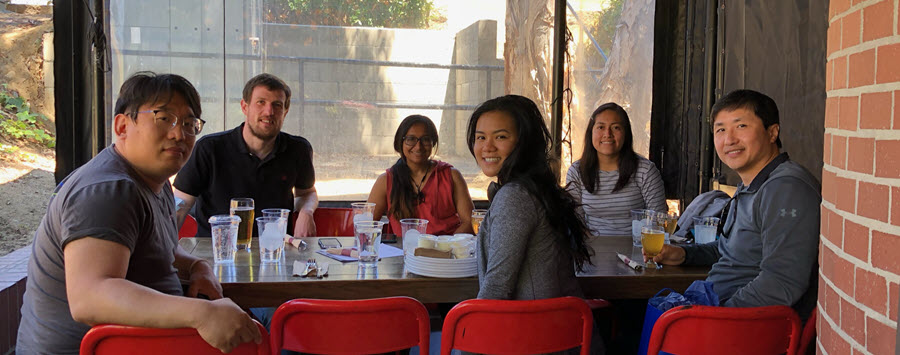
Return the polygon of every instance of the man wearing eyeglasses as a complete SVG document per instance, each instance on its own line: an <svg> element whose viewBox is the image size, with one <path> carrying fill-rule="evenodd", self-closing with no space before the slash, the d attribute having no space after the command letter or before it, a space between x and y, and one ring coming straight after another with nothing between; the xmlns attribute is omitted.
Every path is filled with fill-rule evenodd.
<svg viewBox="0 0 900 355"><path fill-rule="evenodd" d="M119 93L113 122L115 142L62 181L56 189L36 235L30 260L16 350L17 354L78 354L81 339L92 325L107 323L160 328L195 327L201 336L214 347L227 352L242 342L261 342L261 335L249 316L230 300L222 297L222 290L207 262L191 256L179 247L175 219L174 197L168 179L179 170L191 154L195 136L202 128L200 101L196 90L185 78L176 75L141 72L126 80ZM190 286L184 298L180 279L190 280ZM195 298L198 294L207 295L211 300Z"/></svg>
<svg viewBox="0 0 900 355"><path fill-rule="evenodd" d="M191 158L177 176L174 182L176 197L184 201L177 209L179 228L192 205L198 204L195 214L198 224L197 237L207 237L211 235L208 219L213 215L229 213L229 203L232 198L253 198L255 202L256 216L261 216L259 210L269 208L281 208L299 212L292 231L295 237L315 236L316 232L312 216L319 201L314 187L315 179L311 145L305 138L281 132L282 125L289 109L291 92L287 84L274 75L264 73L254 77L245 84L240 105L246 120L239 126L231 130L208 135L199 140ZM254 227L254 235L259 234Z"/></svg>

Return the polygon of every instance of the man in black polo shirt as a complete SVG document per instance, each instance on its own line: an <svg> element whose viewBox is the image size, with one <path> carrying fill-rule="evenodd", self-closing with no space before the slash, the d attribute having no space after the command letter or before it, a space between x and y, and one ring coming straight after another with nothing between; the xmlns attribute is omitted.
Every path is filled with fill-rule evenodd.
<svg viewBox="0 0 900 355"><path fill-rule="evenodd" d="M281 208L299 211L292 234L299 237L314 236L316 232L312 214L319 203L314 185L315 181L311 144L305 138L281 132L281 128L289 108L291 93L290 89L280 78L264 72L247 82L242 93L241 108L246 118L244 123L232 130L208 135L198 141L191 157L176 177L174 184L176 197L184 201L177 209L179 227L195 202L199 203L196 213L198 225L197 237L207 237L211 235L208 219L212 215L229 213L230 198L250 197L255 200L256 217L261 216L260 210L267 208Z"/></svg>

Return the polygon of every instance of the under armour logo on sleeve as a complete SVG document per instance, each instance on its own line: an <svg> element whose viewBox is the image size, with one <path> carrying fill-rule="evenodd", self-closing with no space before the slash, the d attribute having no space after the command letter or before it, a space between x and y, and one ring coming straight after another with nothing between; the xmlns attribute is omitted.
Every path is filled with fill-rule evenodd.
<svg viewBox="0 0 900 355"><path fill-rule="evenodd" d="M797 210L795 209L791 209L790 214L790 215L792 218L796 218L797 216ZM782 217L786 217L787 213L786 209L782 208L780 211L779 216Z"/></svg>

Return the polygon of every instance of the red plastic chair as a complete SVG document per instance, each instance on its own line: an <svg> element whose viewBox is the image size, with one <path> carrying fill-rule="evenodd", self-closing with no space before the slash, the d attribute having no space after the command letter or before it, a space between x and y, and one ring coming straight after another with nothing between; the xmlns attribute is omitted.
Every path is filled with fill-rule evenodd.
<svg viewBox="0 0 900 355"><path fill-rule="evenodd" d="M800 340L799 348L797 354L802 355L806 354L809 347L811 346L815 339L816 333L816 326L817 308L814 308L809 318L803 328Z"/></svg>
<svg viewBox="0 0 900 355"><path fill-rule="evenodd" d="M352 213L352 208L330 208L320 207L315 210L314 215L314 219L318 236L354 236L354 231ZM293 219L296 220L296 215Z"/></svg>
<svg viewBox="0 0 900 355"><path fill-rule="evenodd" d="M337 354L386 353L410 348L418 344L421 354L429 354L430 321L426 309L419 301L408 297L389 297L384 298L361 300L333 300L295 299L282 304L274 313L271 325L270 346L276 354L283 349L305 353L326 354Z"/></svg>
<svg viewBox="0 0 900 355"><path fill-rule="evenodd" d="M457 305L448 313L443 325L441 343L441 355L449 355L452 349L479 353L502 354L544 353L560 351L581 346L580 354L585 355L589 354L593 322L592 312L584 300L574 297L561 297L550 299L521 301L473 299L462 302Z"/></svg>
<svg viewBox="0 0 900 355"><path fill-rule="evenodd" d="M196 220L192 215L186 215L185 219L179 231L178 235L179 239L193 237L196 235L198 227Z"/></svg>
<svg viewBox="0 0 900 355"><path fill-rule="evenodd" d="M213 354L223 354L218 349L214 348L204 341L195 329L189 328L166 329L137 327L118 325L97 325L87 332L80 345L80 355L124 354L139 355L148 354L185 355L194 354L198 355ZM232 350L229 355L270 355L268 334L262 325L256 323L262 335L262 344L256 344L252 342L242 344Z"/></svg>
<svg viewBox="0 0 900 355"><path fill-rule="evenodd" d="M653 328L648 347L648 354L657 354L661 351L676 354L692 354L696 355L709 354L795 354L800 340L800 321L795 311L788 306L775 306L744 308L704 306L680 306L667 311L659 317Z"/></svg>

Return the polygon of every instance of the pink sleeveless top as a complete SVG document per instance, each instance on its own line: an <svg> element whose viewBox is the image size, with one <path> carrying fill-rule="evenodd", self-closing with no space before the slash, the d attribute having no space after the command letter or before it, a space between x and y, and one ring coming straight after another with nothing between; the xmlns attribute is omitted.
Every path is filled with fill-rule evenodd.
<svg viewBox="0 0 900 355"><path fill-rule="evenodd" d="M426 181L422 189L425 200L417 205L415 218L425 219L429 221L426 230L428 234L439 235L452 235L461 223L457 211L453 197L452 165L441 161L435 161L432 174ZM389 168L386 173L387 179L387 211L391 208L392 173ZM393 215L388 215L392 232L399 235L401 231L399 220Z"/></svg>

